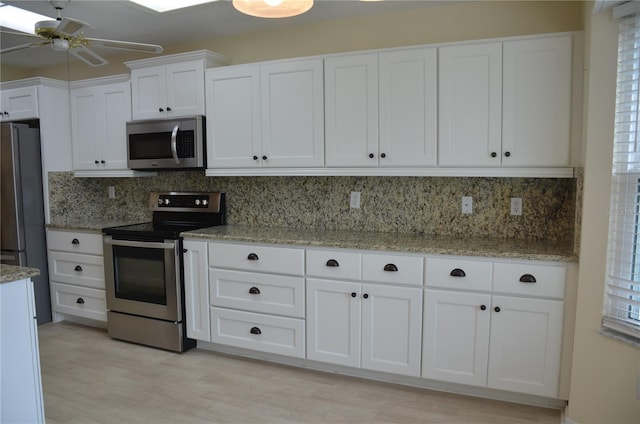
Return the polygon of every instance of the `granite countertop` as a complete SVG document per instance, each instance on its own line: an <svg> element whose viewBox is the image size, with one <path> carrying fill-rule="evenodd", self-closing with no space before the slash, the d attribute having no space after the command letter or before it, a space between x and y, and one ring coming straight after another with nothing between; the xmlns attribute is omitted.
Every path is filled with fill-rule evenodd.
<svg viewBox="0 0 640 424"><path fill-rule="evenodd" d="M231 241L254 243L282 244L318 247L392 251L412 253L491 257L535 260L572 262L577 261L572 242L564 242L544 240L520 240L489 238L458 238L412 234L346 231L313 229L292 229L229 225L212 227L181 233L185 238Z"/></svg>
<svg viewBox="0 0 640 424"><path fill-rule="evenodd" d="M36 276L40 274L39 270L35 268L26 267L22 267L13 265L1 264L0 267L0 283L5 283L22 279L29 278Z"/></svg>
<svg viewBox="0 0 640 424"><path fill-rule="evenodd" d="M78 231L83 231L101 233L102 229L105 228L139 223L144 221L120 220L108 220L102 221L93 219L93 220L80 221L76 220L65 222L53 222L45 225L47 228L56 229Z"/></svg>

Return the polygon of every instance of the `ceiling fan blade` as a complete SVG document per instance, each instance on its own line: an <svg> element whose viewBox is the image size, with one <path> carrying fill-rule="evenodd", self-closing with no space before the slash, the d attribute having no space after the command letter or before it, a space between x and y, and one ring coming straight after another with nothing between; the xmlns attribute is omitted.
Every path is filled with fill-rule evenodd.
<svg viewBox="0 0 640 424"><path fill-rule="evenodd" d="M158 54L164 51L163 47L159 45L140 43L111 40L90 38L86 38L84 40L88 41L92 46L134 51L150 53L156 53Z"/></svg>
<svg viewBox="0 0 640 424"><path fill-rule="evenodd" d="M8 31L1 28L0 29L0 33L3 34L19 36L31 38L35 38L40 39L42 38L32 33L28 33L13 31Z"/></svg>
<svg viewBox="0 0 640 424"><path fill-rule="evenodd" d="M83 29L92 27L88 24L76 19L64 17L60 22L56 28L56 32L65 36L75 36L81 33Z"/></svg>
<svg viewBox="0 0 640 424"><path fill-rule="evenodd" d="M7 48L0 50L0 55L25 50L36 47L40 47L51 43L47 41L43 41L45 42L35 42L16 46Z"/></svg>
<svg viewBox="0 0 640 424"><path fill-rule="evenodd" d="M95 67L105 65L109 62L91 50L84 46L80 46L69 49L69 53L70 53L79 59L88 64Z"/></svg>

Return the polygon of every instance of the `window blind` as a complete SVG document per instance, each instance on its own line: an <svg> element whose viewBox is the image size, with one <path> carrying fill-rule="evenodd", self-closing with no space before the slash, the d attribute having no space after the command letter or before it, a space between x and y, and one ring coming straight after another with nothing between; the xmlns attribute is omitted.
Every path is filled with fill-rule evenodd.
<svg viewBox="0 0 640 424"><path fill-rule="evenodd" d="M619 27L617 86L611 198L609 213L609 235L605 301L603 315L603 327L634 338L640 341L640 130L639 123L640 106L640 15L635 15L620 21Z"/></svg>

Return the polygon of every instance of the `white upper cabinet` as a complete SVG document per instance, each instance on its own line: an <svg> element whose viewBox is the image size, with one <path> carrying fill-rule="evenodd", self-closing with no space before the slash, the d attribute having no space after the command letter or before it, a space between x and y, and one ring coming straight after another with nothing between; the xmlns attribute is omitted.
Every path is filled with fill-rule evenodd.
<svg viewBox="0 0 640 424"><path fill-rule="evenodd" d="M188 62L157 66L132 70L133 110L133 119L138 120L204 114L205 106L203 85L204 79L204 63L200 61L190 61Z"/></svg>
<svg viewBox="0 0 640 424"><path fill-rule="evenodd" d="M71 88L71 102L73 161L75 171L94 171L98 172L119 170L131 173L127 168L126 122L131 120L131 100L129 80L109 83L105 80L96 81L95 85L89 85L90 81L82 83L83 87Z"/></svg>
<svg viewBox="0 0 640 424"><path fill-rule="evenodd" d="M324 166L323 72L321 59L274 62L258 65L244 65L208 70L206 75L208 168L253 168L274 167L287 168Z"/></svg>
<svg viewBox="0 0 640 424"><path fill-rule="evenodd" d="M570 166L572 79L572 34L556 36L513 40L491 43L447 46L440 48L439 77L439 166L495 167L566 167Z"/></svg>
<svg viewBox="0 0 640 424"><path fill-rule="evenodd" d="M502 145L503 153L502 166L535 166L540 167L569 166L570 149L572 51L572 39L570 35L556 37L513 41L503 43L503 122Z"/></svg>
<svg viewBox="0 0 640 424"><path fill-rule="evenodd" d="M325 58L325 113L327 166L344 167L379 167L436 166L436 123L437 87L436 48L415 49Z"/></svg>
<svg viewBox="0 0 640 424"><path fill-rule="evenodd" d="M206 74L207 146L207 163L209 168L246 167L256 167L260 165L261 141L259 75L259 67L254 65L216 68L209 69Z"/></svg>
<svg viewBox="0 0 640 424"><path fill-rule="evenodd" d="M10 121L28 119L38 118L38 103L37 86L29 86L10 89L2 90L0 100L0 121Z"/></svg>
<svg viewBox="0 0 640 424"><path fill-rule="evenodd" d="M260 158L265 166L276 167L323 167L324 163L323 63L322 59L300 60L275 62L261 66L261 82L262 154Z"/></svg>
<svg viewBox="0 0 640 424"><path fill-rule="evenodd" d="M379 53L379 132L380 166L390 167L413 166L436 166L437 157L437 48L422 48L418 49Z"/></svg>
<svg viewBox="0 0 640 424"><path fill-rule="evenodd" d="M502 44L498 42L493 43L448 46L439 48L439 164L443 166L499 166L501 153L502 73Z"/></svg>
<svg viewBox="0 0 640 424"><path fill-rule="evenodd" d="M378 55L374 53L349 56L332 57L325 59L325 118L326 162L327 166L352 166L356 167L377 166L379 157L378 146Z"/></svg>
<svg viewBox="0 0 640 424"><path fill-rule="evenodd" d="M132 105L132 120L154 119L205 114L205 96L204 77L206 68L229 64L228 58L207 50L198 51L127 62L125 64L131 69Z"/></svg>

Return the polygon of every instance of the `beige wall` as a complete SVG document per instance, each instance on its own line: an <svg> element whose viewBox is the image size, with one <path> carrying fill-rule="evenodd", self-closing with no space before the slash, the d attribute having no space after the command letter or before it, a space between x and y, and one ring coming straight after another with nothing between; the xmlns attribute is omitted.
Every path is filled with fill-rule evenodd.
<svg viewBox="0 0 640 424"><path fill-rule="evenodd" d="M485 38L578 30L582 29L582 6L579 1L484 1L472 3L448 4L420 8L407 12L360 17L270 31L176 45L164 45L167 54L202 49L208 49L229 56L234 64L276 59L349 51ZM3 81L25 77L39 76L75 80L129 72L121 61L145 57L129 54L110 58L111 64L104 67L93 68L83 64L74 64L55 67L25 70L22 76L9 72L0 71L0 77Z"/></svg>
<svg viewBox="0 0 640 424"><path fill-rule="evenodd" d="M570 397L567 413L568 418L580 424L595 423L640 423L640 402L637 398L637 382L640 377L640 350L598 334L603 301L608 218L605 212L609 205L611 173L612 143L614 124L617 45L617 26L607 11L593 17L590 13L591 8L585 8L586 59L584 140L586 149L582 228L582 236L575 335Z"/></svg>

